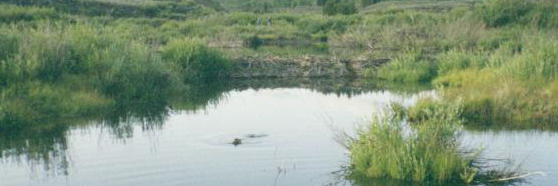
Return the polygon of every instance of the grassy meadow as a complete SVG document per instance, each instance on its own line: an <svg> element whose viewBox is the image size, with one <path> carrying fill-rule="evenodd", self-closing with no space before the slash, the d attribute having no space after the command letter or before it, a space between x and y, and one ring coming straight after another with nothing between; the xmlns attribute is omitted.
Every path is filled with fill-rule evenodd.
<svg viewBox="0 0 558 186"><path fill-rule="evenodd" d="M207 99L197 100L201 89L209 89L217 82L225 81L233 69L232 58L242 56L288 56L329 55L335 57L358 56L366 60L389 59L389 63L367 69L363 78L404 83L430 84L439 88L440 100L421 100L416 106L401 110L401 118L389 117L375 120L350 143L351 163L356 173L367 178L385 178L424 183L482 183L497 177L509 176L515 173L482 169L475 153L460 147L458 137L462 127L481 129L530 129L557 130L558 112L558 5L551 0L461 0L445 1L427 0L401 1L361 0L268 0L264 1L212 0L8 0L0 2L0 133L36 128L52 130L77 118L98 117L117 112L127 115L133 112L122 108L138 108L149 105L161 111L169 108L171 98L185 100L175 108L194 108ZM275 46L297 46L285 49L267 48ZM410 130L401 125L401 121L410 123ZM137 110L148 115L151 111Z"/></svg>

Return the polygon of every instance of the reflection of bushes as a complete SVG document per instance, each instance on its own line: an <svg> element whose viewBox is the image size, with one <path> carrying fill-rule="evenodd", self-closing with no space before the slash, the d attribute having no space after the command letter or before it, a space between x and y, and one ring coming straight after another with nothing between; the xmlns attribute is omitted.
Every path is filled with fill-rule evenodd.
<svg viewBox="0 0 558 186"><path fill-rule="evenodd" d="M19 129L31 127L35 125L47 125L50 123L62 123L61 118L69 118L82 117L102 112L111 102L111 101L98 94L84 91L77 91L67 88L37 83L28 83L20 85L8 87L2 91L0 110L0 129Z"/></svg>

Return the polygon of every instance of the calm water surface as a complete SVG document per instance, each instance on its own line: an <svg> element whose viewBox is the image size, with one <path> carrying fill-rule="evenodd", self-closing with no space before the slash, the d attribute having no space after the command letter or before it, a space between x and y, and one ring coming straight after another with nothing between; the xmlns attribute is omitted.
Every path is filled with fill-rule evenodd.
<svg viewBox="0 0 558 186"><path fill-rule="evenodd" d="M303 186L334 185L352 185L349 181L340 180L335 173L348 163L347 151L334 141L335 131L340 129L350 132L370 118L379 113L391 102L399 102L411 106L420 95L432 95L433 91L394 91L384 87L360 88L356 86L348 86L349 91L339 91L339 86L323 86L284 83L278 85L268 86L260 84L246 83L240 88L234 86L219 93L216 99L196 109L170 109L154 119L146 119L141 117L122 119L112 123L95 121L63 129L12 137L3 137L0 143L2 153L0 164L0 186L40 185L121 186L181 185L192 186L247 186L298 185ZM474 146L482 145L487 149L485 156L489 158L511 158L522 164L525 171L544 171L548 175L529 178L527 185L553 185L558 182L558 135L553 132L519 131L492 132L488 131L471 131L464 134L464 144ZM236 138L242 139L242 144L235 146L230 143Z"/></svg>

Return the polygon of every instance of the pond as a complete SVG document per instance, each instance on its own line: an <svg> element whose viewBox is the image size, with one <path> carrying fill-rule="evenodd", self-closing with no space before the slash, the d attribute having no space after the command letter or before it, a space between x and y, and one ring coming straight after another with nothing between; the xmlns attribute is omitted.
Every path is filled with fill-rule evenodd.
<svg viewBox="0 0 558 186"><path fill-rule="evenodd" d="M186 103L169 104L164 111L130 114L109 120L87 120L79 124L36 132L19 132L14 136L0 136L0 186L37 185L81 185L85 186L126 185L146 186L157 185L188 185L205 186L228 185L256 186L289 185L313 186L324 185L353 185L351 181L344 180L337 174L348 162L346 150L334 140L338 130L350 132L366 124L366 120L382 112L392 102L397 102L410 106L421 96L435 94L429 88L401 85L393 85L353 80L334 80L310 79L305 80L246 80L211 88L198 92L199 99L191 99ZM558 160L554 157L558 152L558 134L548 131L465 131L463 138L465 145L477 146L482 145L486 148L485 158L510 158L521 164L525 172L542 171L548 175L532 177L526 180L526 185L551 185L558 182ZM236 138L240 143L232 144Z"/></svg>

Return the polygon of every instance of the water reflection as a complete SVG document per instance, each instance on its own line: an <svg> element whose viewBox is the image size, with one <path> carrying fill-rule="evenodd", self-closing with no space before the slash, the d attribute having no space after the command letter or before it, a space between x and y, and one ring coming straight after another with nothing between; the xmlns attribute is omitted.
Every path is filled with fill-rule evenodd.
<svg viewBox="0 0 558 186"><path fill-rule="evenodd" d="M55 127L43 129L34 129L18 131L2 131L0 134L0 158L3 162L28 163L31 167L32 171L42 167L43 171L49 175L68 174L69 158L67 153L68 147L68 141L66 137L66 133L68 127L61 125L56 125Z"/></svg>
<svg viewBox="0 0 558 186"><path fill-rule="evenodd" d="M29 163L32 168L40 166L48 173L54 175L61 174L68 175L69 162L67 132L74 128L88 129L92 124L107 131L116 139L126 139L134 137L134 128L140 125L141 131L151 131L162 130L170 114L183 112L194 113L205 110L210 106L219 104L221 100L226 99L228 92L233 91L241 91L251 89L255 90L281 88L302 88L326 94L332 94L350 97L368 92L384 89L385 84L355 79L243 79L245 80L224 81L201 85L194 85L179 94L168 97L159 97L148 100L118 100L114 107L107 109L105 113L100 116L92 118L80 118L63 122L68 124L61 124L53 123L38 127L22 128L17 131L0 131L0 158L4 162L18 163L24 161ZM421 89L415 86L410 88L409 94Z"/></svg>
<svg viewBox="0 0 558 186"><path fill-rule="evenodd" d="M106 113L90 118L78 118L61 125L50 124L37 128L24 128L18 131L0 131L0 177L19 185L25 182L27 173L18 173L23 165L37 172L48 172L48 176L90 181L93 185L157 185L325 185L332 178L329 172L346 163L346 153L329 137L330 128L324 127L321 119L332 117L332 123L341 124L349 130L363 113L368 114L376 107L380 107L394 100L401 100L431 88L427 86L393 85L388 83L351 79L244 79L188 87L185 91L167 97L138 101L130 100L119 102L112 108L107 108ZM342 176L337 184L346 185L402 185L407 184L390 180L347 180ZM150 149L153 143L140 134L153 131L164 134L155 145L159 154ZM490 134L481 132L484 136L468 132L466 140L472 142L491 142ZM238 137L246 139L246 144L235 147L230 144L231 140ZM118 145L105 142L107 136L125 143ZM542 154L552 152L543 150L552 147L550 143L540 150ZM266 134L261 138L247 139L252 135ZM98 180L98 174L107 174L106 180ZM503 139L492 136L502 142L502 146L510 145ZM548 179L539 183L550 183L557 180ZM557 138L549 138L539 142L553 141ZM61 185L55 184L39 183L34 185ZM83 135L75 131L84 131L89 135ZM522 136L515 133L502 135ZM102 144L102 150L94 149ZM534 141L527 138L520 138L526 141ZM541 162L550 157L541 157Z"/></svg>

